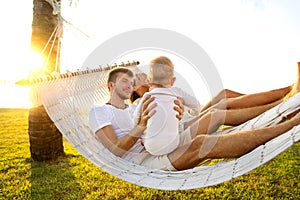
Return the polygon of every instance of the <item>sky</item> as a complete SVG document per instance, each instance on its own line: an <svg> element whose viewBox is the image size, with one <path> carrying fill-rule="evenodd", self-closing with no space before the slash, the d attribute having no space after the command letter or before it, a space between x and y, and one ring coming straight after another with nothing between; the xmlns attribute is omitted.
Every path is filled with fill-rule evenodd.
<svg viewBox="0 0 300 200"><path fill-rule="evenodd" d="M78 0L70 7L68 1L62 0L62 17L75 26L65 25L64 30L64 35L62 39L62 73L67 69L73 71L80 68L87 56L99 45L117 35L132 30L147 28L153 28L170 30L181 34L198 44L207 54L213 62L220 76L224 87L244 93L256 92L283 87L290 84L295 80L297 63L300 59L300 11L300 1L294 0L233 0L229 1L215 0L194 0L188 1L170 0L158 1L160 0L144 1L132 0L128 1L114 0L104 2L95 0ZM32 15L32 0L3 1L1 8L0 16L2 27L0 49L3 56L0 77L0 92L1 96L0 107L28 107L28 88L14 86L15 81L24 77L39 62L36 55L29 51ZM203 102L208 100L211 95L208 91L210 86L205 83L201 74L193 73L193 67L184 58L179 56L174 52L169 52L162 50L151 50L139 49L122 56L116 61L139 60L142 65L147 63L154 57L160 55L167 55L172 59L175 65L175 69L190 85L196 96ZM19 12L11 12L17 3ZM104 65L108 63L98 63Z"/></svg>

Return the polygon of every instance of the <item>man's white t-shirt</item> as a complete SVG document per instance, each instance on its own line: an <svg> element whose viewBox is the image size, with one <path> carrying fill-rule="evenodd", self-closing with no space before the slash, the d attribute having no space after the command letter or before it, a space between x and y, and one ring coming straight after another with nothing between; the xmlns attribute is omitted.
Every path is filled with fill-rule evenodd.
<svg viewBox="0 0 300 200"><path fill-rule="evenodd" d="M197 115L200 111L200 104L196 98L190 95L179 88L175 87L170 88L155 88L150 91L144 94L137 107L134 113L134 123L136 124L140 116L141 106L144 98L149 94L152 96L155 96L155 99L149 106L154 103L157 103L157 107L155 109L156 113L148 120L146 133L143 135L143 139L144 145L146 150L153 155L164 155L169 153L173 151L178 147L179 143L179 122L176 117L177 111L174 110L174 100L178 97L182 97L184 105L191 109L191 113L195 114Z"/></svg>
<svg viewBox="0 0 300 200"><path fill-rule="evenodd" d="M108 125L112 125L113 129L114 129L118 139L119 138L120 138L127 134L134 128L133 117L133 113L136 107L136 105L134 105L130 104L126 109L120 109L113 106L109 104L107 104L100 106L96 106L92 108L89 114L89 124L94 133L100 129ZM140 138L131 149L125 154L121 157L127 160L130 160L136 153L140 153L144 148L141 143L141 142Z"/></svg>

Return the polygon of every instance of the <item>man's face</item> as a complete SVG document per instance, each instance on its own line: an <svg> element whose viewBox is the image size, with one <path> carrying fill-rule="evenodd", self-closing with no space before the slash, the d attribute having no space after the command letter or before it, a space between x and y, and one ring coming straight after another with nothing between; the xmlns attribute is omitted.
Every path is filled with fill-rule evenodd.
<svg viewBox="0 0 300 200"><path fill-rule="evenodd" d="M124 100L129 99L133 91L133 77L128 76L126 73L120 73L117 75L116 82L114 83L112 83L113 95L118 95L119 97L120 98Z"/></svg>

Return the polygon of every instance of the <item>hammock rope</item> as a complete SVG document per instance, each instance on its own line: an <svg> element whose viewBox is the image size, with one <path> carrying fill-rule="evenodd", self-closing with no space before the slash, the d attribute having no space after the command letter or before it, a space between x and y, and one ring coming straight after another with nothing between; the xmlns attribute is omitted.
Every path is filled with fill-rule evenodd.
<svg viewBox="0 0 300 200"><path fill-rule="evenodd" d="M109 70L120 65L113 66L57 76L54 76L45 80L32 80L31 87L38 92L40 98L50 117L60 131L69 142L85 157L100 168L117 177L131 183L146 187L168 190L184 190L205 187L221 183L242 175L254 169L267 162L300 140L300 127L299 125L278 137L258 147L249 153L237 159L231 160L225 160L209 166L199 166L191 169L180 171L167 171L151 169L146 167L137 165L114 155L110 151L104 147L94 134L88 124L88 114L91 108L96 104L100 105L104 103L108 100L108 91L106 86L106 82ZM286 116L300 109L300 92L280 104L257 117L248 121L241 125L215 134L224 134L230 131L248 130L271 125L278 123ZM130 63L121 65L130 66L138 64L138 62Z"/></svg>

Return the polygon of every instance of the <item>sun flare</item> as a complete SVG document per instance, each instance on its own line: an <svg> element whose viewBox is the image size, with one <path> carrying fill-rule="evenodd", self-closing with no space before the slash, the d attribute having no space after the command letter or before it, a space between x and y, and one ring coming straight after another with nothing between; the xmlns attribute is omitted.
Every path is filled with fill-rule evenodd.
<svg viewBox="0 0 300 200"><path fill-rule="evenodd" d="M29 79L35 78L44 71L43 64L43 59L41 55L37 52L33 50L28 48L28 51L24 50L17 60L9 57L5 58L7 59L6 65L8 66L10 65L14 67L8 67L5 76L0 78L0 85L1 95L3 95L7 98L1 98L0 103L1 107L10 107L14 108L15 107L28 108L32 107L30 99L30 93L31 89L27 84Z"/></svg>
<svg viewBox="0 0 300 200"><path fill-rule="evenodd" d="M45 69L44 64L45 60L40 53L32 49L31 49L25 53L24 58L24 63L20 69L20 75L22 75L22 78L27 79L37 78L39 75L44 73Z"/></svg>
<svg viewBox="0 0 300 200"><path fill-rule="evenodd" d="M44 68L43 67L44 60L41 55L36 51L31 49L28 53L28 58L27 63L28 69L27 67L29 77L34 75L36 72L43 71Z"/></svg>

